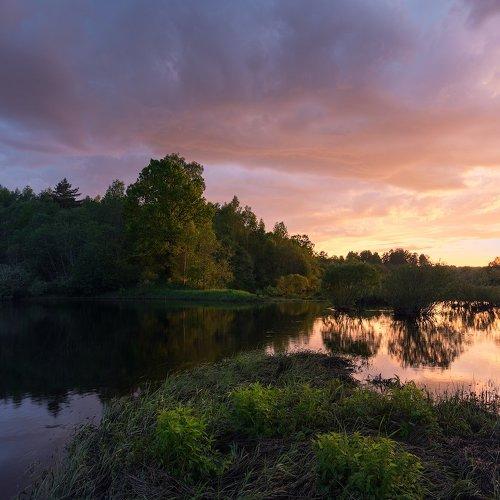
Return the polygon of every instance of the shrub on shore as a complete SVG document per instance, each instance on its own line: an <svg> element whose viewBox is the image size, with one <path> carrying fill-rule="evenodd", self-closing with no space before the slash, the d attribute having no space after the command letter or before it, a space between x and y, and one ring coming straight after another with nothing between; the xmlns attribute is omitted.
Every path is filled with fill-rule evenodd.
<svg viewBox="0 0 500 500"><path fill-rule="evenodd" d="M437 302L445 300L448 294L451 279L449 270L445 266L435 265L416 266L412 265L396 266L388 272L385 278L383 286L383 294L386 301L394 310L396 315L411 316L418 316L422 314L427 314Z"/></svg>
<svg viewBox="0 0 500 500"><path fill-rule="evenodd" d="M322 281L322 285L323 293L332 300L333 304L340 308L350 308L357 305L362 299L369 296L380 285L380 272L375 266L362 262L356 262L338 263L330 265L325 271Z"/></svg>
<svg viewBox="0 0 500 500"><path fill-rule="evenodd" d="M356 433L352 435L336 433L318 435L314 443L314 449L317 457L318 481L322 492L337 498L396 498L417 499L423 497L422 478L422 464L416 456L405 451L392 440L385 438L366 437Z"/></svg>
<svg viewBox="0 0 500 500"><path fill-rule="evenodd" d="M179 406L175 409L163 411L158 415L154 448L154 455L174 474L181 477L185 475L192 477L203 477L218 470L214 451L212 447L213 440L207 431L207 425L203 418L195 416L191 408L183 406Z"/></svg>

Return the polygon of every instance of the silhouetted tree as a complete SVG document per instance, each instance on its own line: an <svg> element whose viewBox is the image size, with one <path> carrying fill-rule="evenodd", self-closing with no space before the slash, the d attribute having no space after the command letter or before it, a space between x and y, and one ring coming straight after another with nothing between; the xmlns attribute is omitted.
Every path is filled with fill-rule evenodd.
<svg viewBox="0 0 500 500"><path fill-rule="evenodd" d="M396 249L392 249L387 252L383 254L382 259L383 263L387 265L406 265L404 264L413 265L418 265L418 254L410 252L402 248L398 248Z"/></svg>
<svg viewBox="0 0 500 500"><path fill-rule="evenodd" d="M393 307L396 313L405 316L418 316L429 312L436 303L447 299L449 295L449 289L451 281L451 272L449 268L439 265L434 266L430 265L420 266L409 264L393 267L384 280L384 289L383 294L388 304Z"/></svg>
<svg viewBox="0 0 500 500"><path fill-rule="evenodd" d="M420 254L418 258L418 265L421 266L426 266L431 265L430 257L424 254Z"/></svg>
<svg viewBox="0 0 500 500"><path fill-rule="evenodd" d="M81 202L76 199L80 196L77 188L73 188L66 178L63 178L56 186L52 191L51 194L52 199L62 208L66 209L69 208L73 208L79 205Z"/></svg>
<svg viewBox="0 0 500 500"><path fill-rule="evenodd" d="M333 304L339 307L351 307L357 304L359 300L371 293L380 283L380 274L377 268L369 264L357 261L349 262L347 261L344 263L333 264L327 268L323 277L322 284L324 293L332 300Z"/></svg>
<svg viewBox="0 0 500 500"><path fill-rule="evenodd" d="M382 263L382 260L378 252L373 252L373 253L369 250L365 250L359 253L359 260L366 263L373 264L377 265Z"/></svg>
<svg viewBox="0 0 500 500"><path fill-rule="evenodd" d="M278 237L283 238L288 238L288 231L286 225L282 222L276 222L273 229L273 234Z"/></svg>

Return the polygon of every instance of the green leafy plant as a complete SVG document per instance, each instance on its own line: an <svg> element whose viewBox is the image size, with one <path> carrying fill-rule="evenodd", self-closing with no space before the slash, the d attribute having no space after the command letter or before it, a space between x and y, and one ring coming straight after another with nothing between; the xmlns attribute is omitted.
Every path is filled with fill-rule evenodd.
<svg viewBox="0 0 500 500"><path fill-rule="evenodd" d="M284 435L291 432L302 431L306 432L321 427L327 418L328 398L331 391L313 388L308 385L301 385L294 387L279 388L273 387L265 387L258 383L255 383L239 389L231 393L232 417L236 428L243 433L254 436L269 436ZM334 390L338 390L337 385Z"/></svg>
<svg viewBox="0 0 500 500"><path fill-rule="evenodd" d="M215 472L218 468L216 455L212 447L213 441L207 431L207 427L204 419L194 415L192 410L187 407L179 406L175 409L162 411L157 418L157 422L154 448L155 454L173 474L180 476L186 475L196 477L203 476Z"/></svg>
<svg viewBox="0 0 500 500"><path fill-rule="evenodd" d="M422 497L422 465L417 457L399 448L395 442L386 438L364 437L357 433L353 435L331 433L318 436L313 445L317 459L318 481L320 489L325 493L343 498L399 498L414 499Z"/></svg>

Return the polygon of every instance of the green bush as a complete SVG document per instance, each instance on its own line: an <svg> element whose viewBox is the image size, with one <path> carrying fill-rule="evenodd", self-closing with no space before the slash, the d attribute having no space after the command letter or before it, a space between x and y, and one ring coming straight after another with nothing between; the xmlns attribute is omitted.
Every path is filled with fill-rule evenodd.
<svg viewBox="0 0 500 500"><path fill-rule="evenodd" d="M422 465L417 457L399 448L394 441L386 438L378 438L366 437L356 434L350 436L345 434L331 433L318 436L314 443L314 448L317 460L319 486L325 493L342 498L402 498L411 499L422 498Z"/></svg>
<svg viewBox="0 0 500 500"><path fill-rule="evenodd" d="M156 456L174 475L200 477L215 472L217 468L216 454L212 448L212 437L208 434L206 423L202 418L195 416L190 408L181 406L174 409L162 411L158 416L156 430L154 450Z"/></svg>
<svg viewBox="0 0 500 500"><path fill-rule="evenodd" d="M340 415L346 423L362 424L365 428L395 432L401 437L405 438L413 434L418 434L422 432L431 432L438 429L436 416L433 410L431 403L422 390L413 383L409 383L400 387L396 387L383 394L367 389L357 389L340 403Z"/></svg>
<svg viewBox="0 0 500 500"><path fill-rule="evenodd" d="M234 425L239 431L252 436L278 436L300 431L305 432L320 428L327 420L328 401L330 397L330 390L312 388L308 385L301 385L294 387L279 388L273 387L264 387L258 382L234 391L231 395L231 413Z"/></svg>
<svg viewBox="0 0 500 500"><path fill-rule="evenodd" d="M380 274L377 268L369 264L361 262L353 262L351 263L339 263L331 265L325 271L322 281L322 287L324 294L332 300L333 304L339 307L351 307L355 305L364 298L374 293L380 283Z"/></svg>
<svg viewBox="0 0 500 500"><path fill-rule="evenodd" d="M309 290L310 286L308 278L299 274L291 274L289 275L282 276L278 279L276 289L279 295L286 297L291 297L302 296L306 294Z"/></svg>
<svg viewBox="0 0 500 500"><path fill-rule="evenodd" d="M383 287L383 295L386 301L394 310L396 314L408 316L417 316L421 314L428 313L437 302L448 298L451 279L450 270L444 266L436 265L417 266L411 265L394 266L388 274L385 279Z"/></svg>

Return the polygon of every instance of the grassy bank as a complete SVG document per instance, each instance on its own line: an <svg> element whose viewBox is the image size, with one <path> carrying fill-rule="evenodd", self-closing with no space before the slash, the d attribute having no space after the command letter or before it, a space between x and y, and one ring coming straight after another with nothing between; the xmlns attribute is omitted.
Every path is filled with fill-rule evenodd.
<svg viewBox="0 0 500 500"><path fill-rule="evenodd" d="M99 427L88 425L80 430L69 447L67 457L37 482L30 493L37 498L97 497L158 498L256 498L285 497L408 498L493 497L500 493L496 466L499 449L498 422L495 404L472 396L457 396L435 401L412 384L402 385L390 381L378 382L377 386L362 386L352 378L353 365L343 358L311 353L270 356L252 353L168 377L159 389L145 391L139 396L116 400L108 406Z"/></svg>
<svg viewBox="0 0 500 500"><path fill-rule="evenodd" d="M214 289L206 290L184 289L173 289L168 287L156 286L150 286L148 287L142 287L132 288L106 294L102 297L107 298L132 299L162 299L174 301L220 302L256 302L264 300L264 299L250 292L232 289Z"/></svg>

